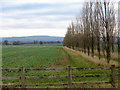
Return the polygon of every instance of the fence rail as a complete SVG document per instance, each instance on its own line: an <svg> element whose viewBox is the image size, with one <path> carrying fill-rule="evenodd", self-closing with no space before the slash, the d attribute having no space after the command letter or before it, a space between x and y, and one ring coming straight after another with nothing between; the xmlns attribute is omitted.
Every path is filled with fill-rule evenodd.
<svg viewBox="0 0 120 90"><path fill-rule="evenodd" d="M84 68L79 68L71 67L72 70L102 70L102 69L106 70L112 68L110 67L101 67L89 68L90 67ZM29 68L27 69L26 67L25 71L28 70L26 71L37 70L41 71L48 70L67 70L67 68ZM13 68L9 69L0 69L1 72L1 70L4 71L20 71L21 69L16 68ZM115 67L116 69L120 69L120 67Z"/></svg>
<svg viewBox="0 0 120 90"><path fill-rule="evenodd" d="M117 87L115 85L117 84L115 83L119 83L115 81L116 77L115 79L116 76L120 76L120 74L114 74L116 73L115 71L116 69L120 69L120 67L115 67L115 65L111 65L111 67L104 67L88 68L76 68L69 66L67 67L69 68L32 68L26 69L23 67L22 67L19 69L0 69L0 70L5 71L19 71L21 72L20 76L16 77L2 77L3 80L19 80L19 79L21 80L21 84L19 85L1 85L4 87L20 87L24 88L28 86L61 86L68 85L69 88L71 88L73 84L74 85L89 84L110 84L114 87ZM25 76L25 71L30 71L32 70L37 70L42 71L46 70L44 71L49 70L47 71L52 70L56 71L59 70L65 70L69 73L68 74L67 76L57 76L59 75L55 76ZM28 79L42 79L44 78L48 78L46 79L55 78L68 78L68 83L58 84L28 84L30 85L25 84L25 80ZM72 78L74 78L75 77L111 77L111 80L108 82L92 82L76 83L72 83ZM72 75L72 70L107 70L109 69L111 70L111 74L107 74L95 75Z"/></svg>
<svg viewBox="0 0 120 90"><path fill-rule="evenodd" d="M46 79L55 78L68 78L68 76L25 76L25 79L37 79L48 78ZM106 74L102 75L72 75L72 77L108 77L113 76L111 74L107 75L109 74ZM22 77L2 77L2 79L7 80L18 80ZM116 74L115 76L120 76L120 74Z"/></svg>

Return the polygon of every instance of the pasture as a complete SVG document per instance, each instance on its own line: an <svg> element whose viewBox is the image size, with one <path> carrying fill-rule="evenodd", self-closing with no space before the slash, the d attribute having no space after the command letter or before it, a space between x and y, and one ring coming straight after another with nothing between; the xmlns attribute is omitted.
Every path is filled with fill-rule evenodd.
<svg viewBox="0 0 120 90"><path fill-rule="evenodd" d="M51 65L55 62L56 59L57 61L58 55L57 50L56 48L58 47L52 47L48 46L50 47L42 46L3 46L3 53L2 57L3 61L2 59L3 63L2 61L3 65L3 68L18 68L22 66L24 66L26 68L35 67L33 68L42 67L47 67Z"/></svg>
<svg viewBox="0 0 120 90"><path fill-rule="evenodd" d="M35 45L37 46L31 45L27 46L21 45L19 46L3 46L2 49L3 50L2 55L2 68L19 68L22 66L26 68L49 68L66 67L69 65L73 67L103 67L102 65L98 65L93 63L89 61L85 58L67 50L61 46L45 46ZM26 71L25 74L27 76L46 76L63 75L67 75L67 72L65 71ZM26 83L28 84L32 84L47 83L45 84L54 83L65 83L67 82L67 78L61 78L56 79L30 79L26 80ZM75 77L74 79L73 77L73 82L85 82L102 81L109 81L110 77L106 78L107 77L97 77L99 78L92 77L84 78L86 77L79 78ZM110 70L96 70L92 71L87 70L83 71L73 71L72 74L74 75L78 74L80 75L87 74L85 75L102 74L109 74L111 73ZM19 76L20 74L20 72L18 71L4 71L2 75L4 76L8 76L12 77L15 76ZM3 84L18 84L21 82L18 80L3 80ZM105 85L101 86L102 85L98 85L96 86L91 86L94 87L106 87ZM117 81L117 78L116 79Z"/></svg>

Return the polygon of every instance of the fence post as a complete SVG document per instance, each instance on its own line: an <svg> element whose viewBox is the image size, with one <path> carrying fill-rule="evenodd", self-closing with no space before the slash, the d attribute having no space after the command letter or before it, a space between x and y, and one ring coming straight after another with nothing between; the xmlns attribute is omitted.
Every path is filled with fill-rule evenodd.
<svg viewBox="0 0 120 90"><path fill-rule="evenodd" d="M111 83L114 88L115 86L115 65L111 65Z"/></svg>
<svg viewBox="0 0 120 90"><path fill-rule="evenodd" d="M25 88L25 71L24 67L21 67L21 82L22 88Z"/></svg>
<svg viewBox="0 0 120 90"><path fill-rule="evenodd" d="M71 88L72 86L72 71L71 66L68 66L68 88Z"/></svg>

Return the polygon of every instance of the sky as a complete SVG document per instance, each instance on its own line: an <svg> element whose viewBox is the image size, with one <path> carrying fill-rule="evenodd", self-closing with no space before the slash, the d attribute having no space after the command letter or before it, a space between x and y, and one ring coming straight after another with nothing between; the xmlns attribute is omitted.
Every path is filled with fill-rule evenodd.
<svg viewBox="0 0 120 90"><path fill-rule="evenodd" d="M75 20L75 17L79 15L80 15L85 0L0 0L0 37L12 37L29 36L40 35L57 36L64 37L67 30L67 28L71 22L71 21ZM113 1L117 1L119 0L115 0ZM117 8L117 3L116 6Z"/></svg>

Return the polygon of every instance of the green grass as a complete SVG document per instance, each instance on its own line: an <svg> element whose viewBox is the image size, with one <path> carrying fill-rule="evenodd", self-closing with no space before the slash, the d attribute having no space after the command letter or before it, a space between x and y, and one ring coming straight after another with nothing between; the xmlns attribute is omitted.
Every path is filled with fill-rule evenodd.
<svg viewBox="0 0 120 90"><path fill-rule="evenodd" d="M65 68L70 65L73 67L102 67L104 66L97 65L87 60L87 59L72 52L67 50L61 46L46 46L34 45L36 46L31 45L27 46L23 45L19 46L3 46L3 50L2 55L3 53L3 60L2 58L3 65L2 63L3 68L19 68L22 66L24 66L26 68L46 68L54 67L54 68L58 67ZM67 75L67 71L26 71L25 74L27 76L49 76L60 75L65 76ZM67 78L63 79L65 78L61 79L57 78L58 79L30 79L26 80L26 84L32 84L49 83L67 83ZM81 71L75 70L71 72L73 73L71 74L76 75L84 75L101 74L109 74L111 73L110 70L87 70ZM86 78L82 77L84 78L73 78L73 82L88 82L105 81L109 81L110 79L110 77L106 78L107 77L96 78L90 77L92 78ZM20 74L20 72L18 71L4 71L3 73L3 77L10 76L10 77L19 76ZM3 84L19 84L20 82L20 80L3 80Z"/></svg>
<svg viewBox="0 0 120 90"><path fill-rule="evenodd" d="M118 57L115 57L111 55L110 59L119 63L120 61L119 59L118 61ZM116 53L118 53L118 48L117 44L114 44L114 53L118 54ZM101 53L101 58L102 58L106 59L106 63L107 61L107 57L102 54L104 53ZM94 55L98 57L98 52L97 54L94 50ZM100 47L100 48L102 52L102 44ZM111 49L111 54L112 52L112 47ZM81 51L82 51L82 49L78 50ZM92 55L92 52L89 53ZM87 56L87 51L86 54Z"/></svg>
<svg viewBox="0 0 120 90"><path fill-rule="evenodd" d="M118 45L116 44L114 44L114 52L118 52ZM102 50L102 45L100 45L100 49ZM111 53L112 51L112 46L111 48Z"/></svg>
<svg viewBox="0 0 120 90"><path fill-rule="evenodd" d="M59 48L57 46L55 47L34 46L3 46L2 59L3 59L2 62L3 68L21 68L19 67L24 66L26 68L35 67L33 68L42 67L47 67L51 65L51 64L55 62L55 61L58 57L57 49L55 48Z"/></svg>
<svg viewBox="0 0 120 90"><path fill-rule="evenodd" d="M111 56L110 59L119 63L120 61L119 59L118 61L118 58ZM107 62L107 57L103 55L101 55L101 59L102 58L106 59ZM98 53L93 54L96 56L98 56Z"/></svg>
<svg viewBox="0 0 120 90"><path fill-rule="evenodd" d="M116 44L114 44L114 52L118 52L118 45Z"/></svg>
<svg viewBox="0 0 120 90"><path fill-rule="evenodd" d="M89 61L85 58L72 52L68 51L64 49L64 51L65 51L68 56L69 54L70 60L70 65L74 67L97 67L99 65L96 65L93 63Z"/></svg>

